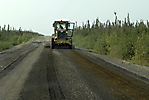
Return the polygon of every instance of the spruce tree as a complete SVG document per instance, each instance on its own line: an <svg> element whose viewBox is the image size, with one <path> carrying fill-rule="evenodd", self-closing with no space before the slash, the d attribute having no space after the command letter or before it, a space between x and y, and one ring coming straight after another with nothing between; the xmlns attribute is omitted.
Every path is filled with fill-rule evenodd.
<svg viewBox="0 0 149 100"><path fill-rule="evenodd" d="M7 32L8 31L9 33L10 29L10 25L8 24Z"/></svg>

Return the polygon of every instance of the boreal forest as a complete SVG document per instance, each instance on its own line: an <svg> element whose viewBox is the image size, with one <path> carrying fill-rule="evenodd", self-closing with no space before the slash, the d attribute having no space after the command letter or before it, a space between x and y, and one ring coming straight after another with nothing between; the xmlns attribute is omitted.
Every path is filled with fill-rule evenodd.
<svg viewBox="0 0 149 100"><path fill-rule="evenodd" d="M128 14L124 20L119 20L117 14L116 16L116 12L114 12L115 16L114 21L112 22L109 20L108 20L104 23L103 23L97 18L91 23L88 19L87 21L82 23L82 26L77 26L77 21L76 24L76 28L73 39L73 42L75 46L88 49L91 51L106 55L112 57L125 60L131 61L131 62L147 66L149 66L149 22L141 20L133 22L130 21L130 16L128 12Z"/></svg>

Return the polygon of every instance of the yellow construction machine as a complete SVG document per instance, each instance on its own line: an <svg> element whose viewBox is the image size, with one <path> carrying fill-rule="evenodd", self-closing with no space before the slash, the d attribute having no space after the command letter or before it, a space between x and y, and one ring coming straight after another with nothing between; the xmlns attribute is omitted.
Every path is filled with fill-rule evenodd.
<svg viewBox="0 0 149 100"><path fill-rule="evenodd" d="M62 46L67 47L69 47L67 48L72 49L72 39L74 28L75 23L67 21L61 21L63 20L59 21L55 21L53 24L54 30L54 34L52 35L51 44L51 49L54 49L56 47L64 47Z"/></svg>

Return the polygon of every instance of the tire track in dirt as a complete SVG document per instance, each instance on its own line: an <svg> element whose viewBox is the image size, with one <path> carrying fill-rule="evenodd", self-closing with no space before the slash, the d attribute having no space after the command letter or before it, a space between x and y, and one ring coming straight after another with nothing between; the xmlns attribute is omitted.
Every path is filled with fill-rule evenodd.
<svg viewBox="0 0 149 100"><path fill-rule="evenodd" d="M21 92L20 91L19 99L17 100L61 100L65 99L65 98L62 91L59 83L57 79L55 67L54 69L54 66L52 52L53 51L48 48L44 48L41 54L39 59L37 61L33 66L33 68L30 72L28 77Z"/></svg>
<svg viewBox="0 0 149 100"><path fill-rule="evenodd" d="M49 59L47 70L47 78L49 85L49 89L50 99L53 100L64 100L65 98L65 97L61 89L60 84L57 78L56 73L57 73L54 67L54 59L52 54L52 50L49 51L49 57L48 55Z"/></svg>

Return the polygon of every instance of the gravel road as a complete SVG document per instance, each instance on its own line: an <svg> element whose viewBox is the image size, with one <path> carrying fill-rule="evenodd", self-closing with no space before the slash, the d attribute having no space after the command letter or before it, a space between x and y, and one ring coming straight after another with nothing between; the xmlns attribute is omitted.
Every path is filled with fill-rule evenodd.
<svg viewBox="0 0 149 100"><path fill-rule="evenodd" d="M135 71L135 67L130 66L126 66L127 64L126 62L122 62L124 66L120 65L125 68L132 72L126 72L129 71L122 68L117 67L112 63L108 63L113 61L117 66L120 60L113 59L100 54L96 54L80 48L72 49L50 49L48 45L49 45L50 41L50 37L36 37L38 38L31 39L26 43L17 46L12 49L5 51L0 53L0 100L148 100L149 96L149 84L147 78L148 78L147 74L141 74L146 72L147 67L144 71L142 66L138 68L142 68L141 71ZM146 77L139 77L140 74ZM135 75L133 72L136 72Z"/></svg>

